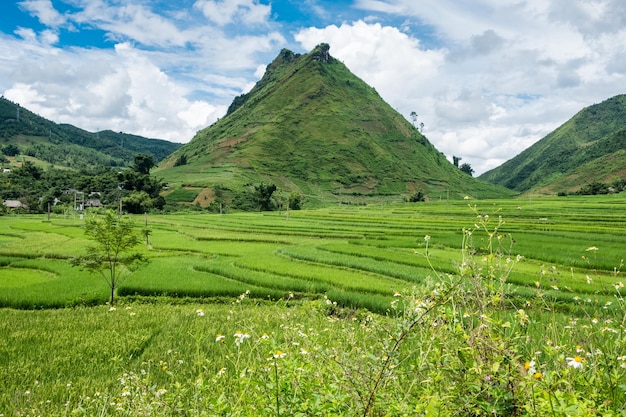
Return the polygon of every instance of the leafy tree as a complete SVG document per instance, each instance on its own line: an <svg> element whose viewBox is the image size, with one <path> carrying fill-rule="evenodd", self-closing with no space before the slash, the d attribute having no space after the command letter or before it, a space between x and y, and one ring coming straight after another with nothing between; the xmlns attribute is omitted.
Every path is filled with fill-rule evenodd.
<svg viewBox="0 0 626 417"><path fill-rule="evenodd" d="M276 191L277 187L273 184L266 185L262 183L259 185L254 187L253 199L257 208L262 211L271 211L273 207L272 206L272 201L271 199L274 192Z"/></svg>
<svg viewBox="0 0 626 417"><path fill-rule="evenodd" d="M421 202L425 201L425 195L420 191L418 191L418 192L411 196L409 200L411 202Z"/></svg>
<svg viewBox="0 0 626 417"><path fill-rule="evenodd" d="M125 218L118 219L114 211L108 211L101 220L95 217L87 219L85 223L85 234L95 240L95 245L87 247L87 255L82 256L71 259L70 263L74 266L78 266L101 275L111 289L110 298L110 305L114 304L115 291L129 275L133 271L147 260L139 253L128 254L126 253L141 242L141 234L134 229L131 219Z"/></svg>
<svg viewBox="0 0 626 417"><path fill-rule="evenodd" d="M473 175L474 171L470 164L466 163L463 163L459 168L461 171L466 173L471 176Z"/></svg>
<svg viewBox="0 0 626 417"><path fill-rule="evenodd" d="M7 156L15 156L20 154L20 150L16 145L12 144L8 144L2 148L2 153Z"/></svg>
<svg viewBox="0 0 626 417"><path fill-rule="evenodd" d="M595 181L586 185L577 191L576 194L581 195L592 195L609 194L609 185Z"/></svg>
<svg viewBox="0 0 626 417"><path fill-rule="evenodd" d="M150 170L155 166L155 162L153 156L145 154L138 154L134 156L134 160L132 164L131 163L131 168L139 174L142 175L149 175Z"/></svg>
<svg viewBox="0 0 626 417"><path fill-rule="evenodd" d="M288 206L289 204L289 209L294 210L299 210L301 209L302 201L302 197L299 193L294 191L289 195Z"/></svg>
<svg viewBox="0 0 626 417"><path fill-rule="evenodd" d="M182 166L187 164L187 156L183 154L176 159L176 160L174 164L175 168L177 166Z"/></svg>

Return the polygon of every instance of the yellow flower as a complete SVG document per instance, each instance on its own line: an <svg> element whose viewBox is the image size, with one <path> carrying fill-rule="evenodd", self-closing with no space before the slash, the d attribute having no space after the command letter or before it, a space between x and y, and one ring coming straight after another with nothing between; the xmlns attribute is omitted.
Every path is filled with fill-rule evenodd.
<svg viewBox="0 0 626 417"><path fill-rule="evenodd" d="M534 379L541 379L542 375L543 376L541 372L537 372L533 375Z"/></svg>

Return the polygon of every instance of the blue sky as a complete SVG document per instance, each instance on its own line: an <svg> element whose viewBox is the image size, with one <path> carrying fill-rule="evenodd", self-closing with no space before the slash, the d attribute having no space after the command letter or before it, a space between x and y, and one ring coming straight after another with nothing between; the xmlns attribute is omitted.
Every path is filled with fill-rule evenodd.
<svg viewBox="0 0 626 417"><path fill-rule="evenodd" d="M415 110L429 140L449 158L460 156L480 173L503 163L547 134L585 107L626 91L626 2L620 0L256 0L22 0L0 2L0 92L6 97L56 122L73 124L91 131L109 129L180 142L190 141L195 132L223 116L233 97L249 90L283 47L302 53L325 41L331 45L330 54L344 62L355 74L377 89L383 98L406 117Z"/></svg>

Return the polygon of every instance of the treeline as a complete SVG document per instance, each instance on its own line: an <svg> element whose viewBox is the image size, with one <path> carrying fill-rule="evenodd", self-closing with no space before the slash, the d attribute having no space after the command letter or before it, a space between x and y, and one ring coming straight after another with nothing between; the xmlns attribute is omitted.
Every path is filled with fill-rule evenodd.
<svg viewBox="0 0 626 417"><path fill-rule="evenodd" d="M295 191L286 196L281 197L276 195L277 187L273 184L260 183L255 185L251 184L247 184L242 190L236 191L220 185L214 186L214 198L207 208L208 211L215 212L223 212L226 210L251 211L266 211L283 210L287 208L294 210L300 210L303 203L303 198L301 194Z"/></svg>
<svg viewBox="0 0 626 417"><path fill-rule="evenodd" d="M578 190L572 193L562 192L557 193L560 196L565 196L569 194L576 195L599 195L619 193L626 190L626 180L624 179L618 178L610 183L604 183L595 181L582 187Z"/></svg>
<svg viewBox="0 0 626 417"><path fill-rule="evenodd" d="M129 168L122 169L101 166L92 168L84 168L76 171L51 168L45 170L28 161L17 167L12 167L10 171L2 173L0 179L0 196L4 200L17 200L23 205L20 210L33 213L44 212L50 209L56 212L63 212L91 207L105 207L118 208L121 204L124 211L131 213L141 213L163 209L166 201L160 194L166 184L161 180L151 175L150 170L155 164L153 157L145 154L137 154Z"/></svg>

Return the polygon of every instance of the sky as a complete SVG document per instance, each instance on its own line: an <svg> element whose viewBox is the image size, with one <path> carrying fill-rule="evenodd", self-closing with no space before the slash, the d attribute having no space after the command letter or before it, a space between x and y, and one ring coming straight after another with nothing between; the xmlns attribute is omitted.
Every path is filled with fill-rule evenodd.
<svg viewBox="0 0 626 417"><path fill-rule="evenodd" d="M235 96L248 92L262 76L266 66L285 48L304 54L323 42L330 44L330 54L379 92L383 99L409 120L413 111L425 137L451 160L454 154L473 167L476 176L502 164L551 132L585 107L626 92L626 1L622 0L25 0L0 2L0 94L57 123L69 123L92 132L106 129L184 143L190 141L196 132L222 117Z"/></svg>

